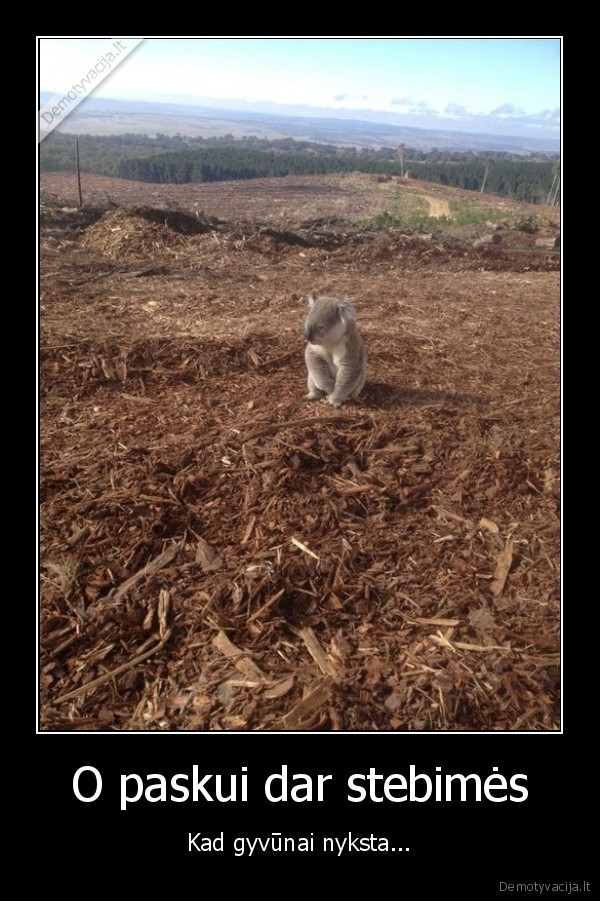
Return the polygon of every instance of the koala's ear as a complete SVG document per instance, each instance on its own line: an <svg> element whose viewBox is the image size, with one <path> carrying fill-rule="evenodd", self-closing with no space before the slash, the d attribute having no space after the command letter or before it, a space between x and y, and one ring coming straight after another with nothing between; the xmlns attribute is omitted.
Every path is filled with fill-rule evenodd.
<svg viewBox="0 0 600 901"><path fill-rule="evenodd" d="M314 291L312 291L308 296L308 298L309 308L313 308L319 296L318 292Z"/></svg>
<svg viewBox="0 0 600 901"><path fill-rule="evenodd" d="M343 301L339 301L337 305L339 317L343 322L356 321L356 310L355 306L351 303Z"/></svg>

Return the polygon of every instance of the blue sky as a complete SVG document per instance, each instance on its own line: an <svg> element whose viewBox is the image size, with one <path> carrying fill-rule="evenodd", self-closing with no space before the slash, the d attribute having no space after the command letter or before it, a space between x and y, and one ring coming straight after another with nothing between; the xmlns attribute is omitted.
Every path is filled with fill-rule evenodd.
<svg viewBox="0 0 600 901"><path fill-rule="evenodd" d="M561 38L392 38L360 37L184 38L160 37L146 39L93 91L96 97L190 103L261 110L273 105L311 114L326 114L373 111L384 113L386 122L427 127L452 124L461 130L497 129L507 133L558 136L561 92ZM111 45L111 38L40 38L40 89L55 94L67 91L74 80L79 80Z"/></svg>

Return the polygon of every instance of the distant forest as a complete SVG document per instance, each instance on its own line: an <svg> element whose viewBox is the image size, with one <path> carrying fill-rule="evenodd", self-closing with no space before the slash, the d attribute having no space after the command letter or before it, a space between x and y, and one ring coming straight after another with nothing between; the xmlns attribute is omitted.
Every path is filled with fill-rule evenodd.
<svg viewBox="0 0 600 901"><path fill-rule="evenodd" d="M412 177L450 186L474 190L534 203L556 202L558 194L559 156L532 155L528 157L504 152L479 153L433 150L426 152L402 145L396 148L355 148L290 139L267 140L252 136L236 139L231 134L216 138L194 138L182 136L124 134L105 136L79 136L80 171L161 184L176 184L259 178L353 172L373 173L388 176L403 176L409 171ZM55 131L40 144L40 171L75 171L75 136L62 134Z"/></svg>

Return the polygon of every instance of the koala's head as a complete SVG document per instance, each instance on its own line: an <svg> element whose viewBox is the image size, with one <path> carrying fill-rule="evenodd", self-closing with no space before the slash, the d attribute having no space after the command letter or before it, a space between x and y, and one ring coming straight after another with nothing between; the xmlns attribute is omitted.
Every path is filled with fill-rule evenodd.
<svg viewBox="0 0 600 901"><path fill-rule="evenodd" d="M305 323L304 336L311 344L324 345L334 345L338 343L346 332L348 325L356 319L356 312L353 305L345 301L320 297L314 293L308 296L309 312Z"/></svg>

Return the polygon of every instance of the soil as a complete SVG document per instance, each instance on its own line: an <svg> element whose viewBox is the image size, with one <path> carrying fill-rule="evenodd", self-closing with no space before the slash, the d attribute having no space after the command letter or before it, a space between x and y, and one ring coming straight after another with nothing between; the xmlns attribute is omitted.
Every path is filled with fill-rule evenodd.
<svg viewBox="0 0 600 901"><path fill-rule="evenodd" d="M84 175L84 209L78 210L74 177L49 173L41 177L40 352L40 730L47 730L499 731L560 729L560 265L559 212L407 181L402 189L425 194L439 212L458 194L507 214L499 223L441 230L373 229L357 224L386 209L386 187L370 176L305 177L203 185L155 186ZM339 408L304 400L303 324L310 290L353 300L369 355L367 383L361 398Z"/></svg>

